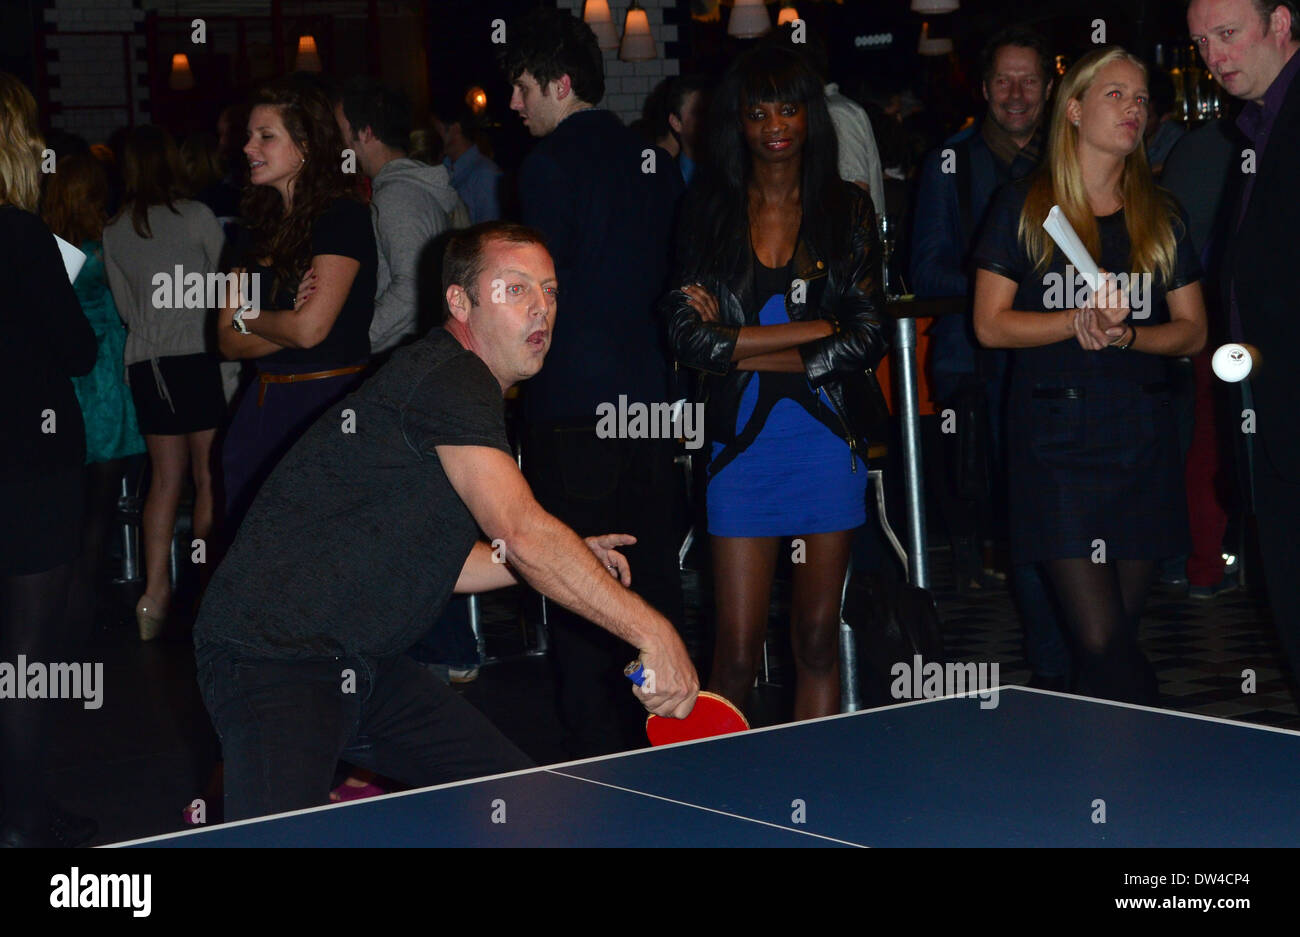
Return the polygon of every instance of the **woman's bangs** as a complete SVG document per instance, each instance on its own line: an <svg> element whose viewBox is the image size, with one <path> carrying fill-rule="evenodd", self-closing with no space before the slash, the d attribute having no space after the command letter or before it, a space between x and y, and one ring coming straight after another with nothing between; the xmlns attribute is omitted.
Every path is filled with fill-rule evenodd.
<svg viewBox="0 0 1300 937"><path fill-rule="evenodd" d="M811 94L821 90L810 87L806 74L800 72L793 63L779 62L768 68L759 67L745 76L742 88L742 99L747 107L769 102L807 104Z"/></svg>

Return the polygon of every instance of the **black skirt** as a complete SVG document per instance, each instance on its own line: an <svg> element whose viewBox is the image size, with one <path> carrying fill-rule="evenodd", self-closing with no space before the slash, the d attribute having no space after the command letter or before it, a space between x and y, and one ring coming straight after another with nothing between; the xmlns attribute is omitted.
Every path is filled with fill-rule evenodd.
<svg viewBox="0 0 1300 937"><path fill-rule="evenodd" d="M218 428L224 421L227 409L218 357L207 353L179 356L169 356L155 359L160 374L155 374L152 361L134 363L128 367L129 382L141 433L148 435L178 435Z"/></svg>
<svg viewBox="0 0 1300 937"><path fill-rule="evenodd" d="M1175 415L1168 384L1144 384L1114 379L1074 379L1068 376L1046 380L1024 375L1012 381L1007 416L1011 550L1016 563L1083 557L1112 559L1162 559L1186 552L1189 536L1184 479Z"/></svg>

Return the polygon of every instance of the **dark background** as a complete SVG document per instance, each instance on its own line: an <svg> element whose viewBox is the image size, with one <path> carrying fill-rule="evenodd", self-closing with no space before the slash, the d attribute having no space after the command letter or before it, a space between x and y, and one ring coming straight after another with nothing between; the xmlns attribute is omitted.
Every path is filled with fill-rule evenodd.
<svg viewBox="0 0 1300 937"><path fill-rule="evenodd" d="M510 133L521 130L508 117L508 88L496 65L489 24L496 17L508 20L539 4L539 0L413 0L380 6L364 0L327 6L352 8L350 18L322 14L323 4L283 2L245 5L254 13L213 17L213 5L179 0L150 15L137 28L148 35L148 73L138 94L147 98L151 119L180 135L196 129L210 129L223 105L244 97L260 81L290 67L297 35L309 31L316 37L326 73L340 80L356 73L370 73L407 88L421 117L475 83L487 90L491 115ZM799 0L799 14L829 41L833 76L850 95L913 87L923 99L955 111L976 109L978 82L972 80L980 46L999 26L1018 21L1032 23L1046 33L1054 50L1072 59L1090 46L1093 20L1105 19L1108 39L1150 59L1157 44L1187 40L1183 0L964 0L956 13L930 18L930 36L953 38L957 55L926 59L915 52L923 17L911 12L909 0ZM59 76L44 74L44 0L8 0L0 5L0 66L24 80L36 93L44 121L52 112L48 90ZM706 0L680 0L664 15L679 26L679 39L664 50L681 58L681 72L718 72L747 42L725 36L726 9L718 22L693 21L690 8ZM240 52L230 40L197 48L188 43L189 20L200 14L229 37L237 31L269 33L276 42ZM166 79L173 51L189 51L196 88L185 92L170 91ZM371 10L404 10L405 26L380 28L366 14ZM892 33L893 41L882 47L855 46L854 38ZM621 16L624 4L615 0L615 16Z"/></svg>

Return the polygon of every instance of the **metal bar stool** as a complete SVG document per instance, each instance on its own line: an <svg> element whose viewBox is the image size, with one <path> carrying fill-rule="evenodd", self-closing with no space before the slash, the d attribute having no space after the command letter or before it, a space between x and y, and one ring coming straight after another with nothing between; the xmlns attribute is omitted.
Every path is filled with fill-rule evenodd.
<svg viewBox="0 0 1300 937"><path fill-rule="evenodd" d="M115 586L134 585L142 580L140 564L140 528L143 498L139 490L144 473L132 484L132 472L129 464L124 470L120 483L116 512L122 556L120 575L112 579Z"/></svg>

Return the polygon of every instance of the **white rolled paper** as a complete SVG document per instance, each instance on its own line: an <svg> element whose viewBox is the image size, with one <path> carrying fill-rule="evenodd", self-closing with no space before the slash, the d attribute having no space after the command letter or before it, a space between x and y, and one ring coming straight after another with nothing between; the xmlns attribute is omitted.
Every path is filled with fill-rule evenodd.
<svg viewBox="0 0 1300 937"><path fill-rule="evenodd" d="M53 235L59 248L65 267L70 282L74 282L87 258L86 254L73 245L57 235Z"/></svg>
<svg viewBox="0 0 1300 937"><path fill-rule="evenodd" d="M1042 226L1052 238L1078 272L1082 274L1091 289L1095 289L1100 271L1097 265L1061 210L1059 205L1054 205L1050 210Z"/></svg>
<svg viewBox="0 0 1300 937"><path fill-rule="evenodd" d="M1218 348L1212 357L1212 371L1222 380L1229 383L1239 382L1249 376L1255 365L1253 349L1243 344L1229 343Z"/></svg>

